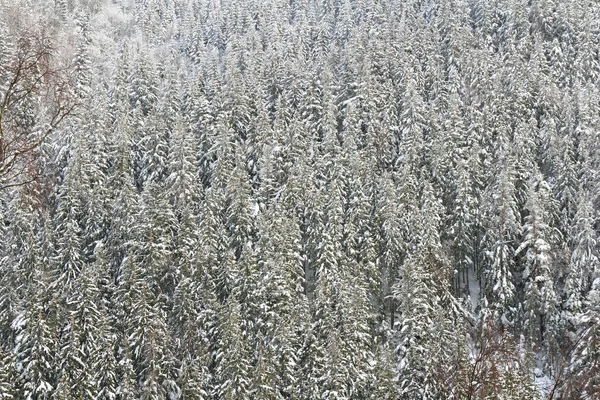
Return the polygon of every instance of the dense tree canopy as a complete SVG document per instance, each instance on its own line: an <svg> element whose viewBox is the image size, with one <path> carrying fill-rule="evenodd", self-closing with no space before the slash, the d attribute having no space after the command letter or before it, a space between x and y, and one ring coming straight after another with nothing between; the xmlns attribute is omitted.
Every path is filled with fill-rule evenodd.
<svg viewBox="0 0 600 400"><path fill-rule="evenodd" d="M266 399L594 399L600 388L600 6L590 1L451 0L0 0L0 399Z"/></svg>

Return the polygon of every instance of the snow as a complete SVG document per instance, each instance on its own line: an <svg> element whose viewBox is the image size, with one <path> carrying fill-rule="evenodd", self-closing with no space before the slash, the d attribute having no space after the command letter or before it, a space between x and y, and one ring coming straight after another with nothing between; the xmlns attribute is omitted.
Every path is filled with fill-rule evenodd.
<svg viewBox="0 0 600 400"><path fill-rule="evenodd" d="M479 302L480 296L480 292L481 290L479 281L477 278L474 268L468 268L468 283L470 298L472 306L472 312L475 314L476 309Z"/></svg>
<svg viewBox="0 0 600 400"><path fill-rule="evenodd" d="M547 361L544 352L537 352L535 357L536 359L536 366L533 371L535 378L534 383L537 388L540 395L539 400L544 400L548 399L548 397L554 385L552 378L546 374L544 372L543 368Z"/></svg>
<svg viewBox="0 0 600 400"><path fill-rule="evenodd" d="M536 379L535 377L535 384L538 389L540 393L540 400L544 400L547 399L549 394L552 389L553 385L551 378L546 375L541 375L541 370L537 367L535 370ZM538 371L540 374L538 377Z"/></svg>
<svg viewBox="0 0 600 400"><path fill-rule="evenodd" d="M151 365L166 373L161 398L177 397L182 389L192 398L221 397L224 390L242 398L297 396L278 392L276 385L306 389L305 397L342 396L364 382L380 391L363 397L397 397L387 389L431 391L447 374L436 365L478 372L462 360L466 339L471 361L498 369L495 396L506 399L503 376L510 377L523 390L539 389L539 398L547 399L558 379L549 360L555 360L542 331L570 339L594 324L600 291L600 267L596 260L595 189L598 185L595 121L600 117L591 67L577 57L590 55L559 35L524 35L524 46L513 46L503 38L521 34L509 24L507 36L493 23L494 8L478 10L475 26L468 21L475 2L442 2L424 16L399 2L386 2L383 25L377 0L334 8L310 1L161 2L160 7L149 7L143 1L119 0L67 7L68 0L56 0L56 7L44 7L48 0L0 0L0 10L26 5L27 21L13 21L12 11L0 13L0 96L12 94L11 82L35 29L18 40L20 22L51 21L50 37L57 65L75 60L76 70L64 76L66 101L73 94L81 105L45 141L39 157L22 159L24 171L48 169L30 188L1 190L7 176L0 161L0 291L7 302L0 307L0 320L10 334L0 336L0 357L9 350L11 367L23 378L70 366L94 379L97 356L87 350L97 347L105 377L123 371L125 384L150 390L149 370L133 368L135 363ZM40 97L0 108L6 134L36 139L58 100L44 93ZM572 356L564 379L590 374L593 347L583 343ZM189 360L184 388L169 379L179 373L168 359L146 351L145 337L155 337L161 342L155 351ZM593 15L585 22L573 19L573 31L582 32L599 18L593 5L581 1L577 13ZM442 38L447 23L457 23L453 38L466 45L459 55ZM518 1L508 14L526 22L532 9ZM550 25L569 17L546 1L536 12L558 16ZM527 98L545 92L543 112ZM130 393L116 382L103 389L105 393ZM515 72L514 61L531 56L531 64ZM425 33L424 49L411 49L411 42ZM473 375L471 385L487 386L486 375ZM272 377L284 356L287 376ZM500 32L500 42L488 47L487 36ZM570 53L578 58L564 71L563 62ZM453 87L464 80L472 83L466 92ZM549 64L542 51L556 47ZM569 86L569 97L550 95ZM0 361L0 398L2 393L4 359ZM84 334L98 343L71 340ZM505 85L523 88L517 93L507 93ZM406 45L388 48L400 36ZM578 304L561 304L561 296ZM74 354L66 365L62 354ZM498 355L485 352L497 345ZM489 79L491 70L502 80Z"/></svg>

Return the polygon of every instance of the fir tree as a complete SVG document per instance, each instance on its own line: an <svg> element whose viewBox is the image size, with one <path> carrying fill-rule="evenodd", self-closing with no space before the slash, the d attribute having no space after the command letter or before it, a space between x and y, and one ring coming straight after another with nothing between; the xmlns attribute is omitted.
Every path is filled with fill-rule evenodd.
<svg viewBox="0 0 600 400"><path fill-rule="evenodd" d="M558 299L555 289L555 268L553 262L552 244L556 236L553 229L549 224L551 215L548 210L548 206L552 202L550 189L547 183L538 175L532 178L529 183L529 192L526 207L528 214L523 225L524 235L523 241L516 251L517 255L525 251L523 278L525 282L525 298L524 305L525 313L524 327L529 333L532 340L539 345L550 346L556 345L555 341L558 327Z"/></svg>

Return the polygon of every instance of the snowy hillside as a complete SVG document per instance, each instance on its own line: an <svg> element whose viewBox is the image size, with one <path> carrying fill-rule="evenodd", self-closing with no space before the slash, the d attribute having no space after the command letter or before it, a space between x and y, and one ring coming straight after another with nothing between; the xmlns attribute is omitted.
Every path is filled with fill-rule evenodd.
<svg viewBox="0 0 600 400"><path fill-rule="evenodd" d="M389 399L599 399L600 391L600 6L588 0L0 0L0 399L384 400Z"/></svg>

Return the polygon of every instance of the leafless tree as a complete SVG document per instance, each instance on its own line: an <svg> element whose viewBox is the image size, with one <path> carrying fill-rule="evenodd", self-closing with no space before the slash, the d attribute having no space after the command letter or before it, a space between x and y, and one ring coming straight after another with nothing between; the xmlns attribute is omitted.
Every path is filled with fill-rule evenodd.
<svg viewBox="0 0 600 400"><path fill-rule="evenodd" d="M510 398L531 399L535 397L536 392L534 388L532 379L526 377L532 367L519 351L519 345L508 332L489 320L485 328L479 327L472 331L472 347L469 355L457 353L457 357L452 365L441 365L437 372L436 381L441 382L441 391L444 398L469 400L482 399Z"/></svg>
<svg viewBox="0 0 600 400"><path fill-rule="evenodd" d="M16 32L10 32L5 40L10 44L11 49L3 54L0 64L0 190L29 183L37 179L38 173L35 163L40 154L39 150L44 140L74 111L75 101L70 91L69 68L57 64L55 55L56 49L52 43L52 37L47 28L41 27L20 29Z"/></svg>

